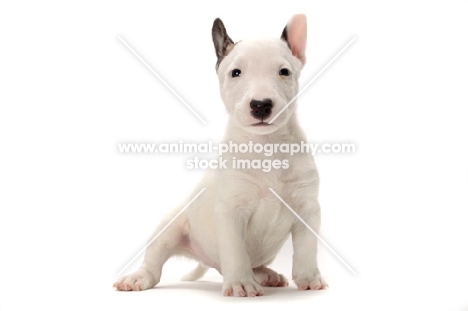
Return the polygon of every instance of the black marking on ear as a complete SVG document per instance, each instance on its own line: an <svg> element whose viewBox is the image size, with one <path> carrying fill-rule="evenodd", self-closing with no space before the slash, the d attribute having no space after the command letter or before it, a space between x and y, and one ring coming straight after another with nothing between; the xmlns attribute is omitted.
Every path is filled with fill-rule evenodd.
<svg viewBox="0 0 468 311"><path fill-rule="evenodd" d="M283 30L282 34L281 35L281 39L285 41L290 49L291 49L290 42L289 44L288 38L288 34L287 25Z"/></svg>
<svg viewBox="0 0 468 311"><path fill-rule="evenodd" d="M216 18L213 24L212 33L212 37L215 48L215 51L218 59L216 65L216 69L218 68L223 58L233 49L234 43L231 38L227 34L227 32L221 19Z"/></svg>

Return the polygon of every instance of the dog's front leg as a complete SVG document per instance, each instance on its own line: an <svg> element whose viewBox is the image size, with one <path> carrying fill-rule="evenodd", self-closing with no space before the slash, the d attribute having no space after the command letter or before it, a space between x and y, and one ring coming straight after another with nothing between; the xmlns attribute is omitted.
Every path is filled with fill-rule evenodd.
<svg viewBox="0 0 468 311"><path fill-rule="evenodd" d="M299 290L305 290L309 289L316 290L326 289L328 285L320 274L317 263L317 238L303 223L296 219L292 229L293 255L293 278ZM308 209L299 214L303 219L317 234L320 226L320 209L318 204L316 201L310 210Z"/></svg>
<svg viewBox="0 0 468 311"><path fill-rule="evenodd" d="M264 293L261 286L255 281L249 256L245 244L246 238L247 224L252 212L251 207L240 202L234 198L228 200L218 201L215 210L215 216L218 235L219 251L221 270L224 280L222 290L223 295L228 296L262 296Z"/></svg>

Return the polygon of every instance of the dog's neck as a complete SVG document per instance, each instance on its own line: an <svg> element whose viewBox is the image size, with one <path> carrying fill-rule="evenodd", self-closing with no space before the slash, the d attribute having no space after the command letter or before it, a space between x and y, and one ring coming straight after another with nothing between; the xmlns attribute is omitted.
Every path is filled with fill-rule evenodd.
<svg viewBox="0 0 468 311"><path fill-rule="evenodd" d="M268 143L278 143L282 142L286 143L306 141L306 137L304 133L298 124L296 115L297 114L293 113L286 124L286 125L272 133L268 134L257 134L246 131L245 129L241 127L233 120L229 119L226 133L224 138L224 142L228 142L231 141L237 143L244 143L250 141L254 143L259 143L263 144Z"/></svg>

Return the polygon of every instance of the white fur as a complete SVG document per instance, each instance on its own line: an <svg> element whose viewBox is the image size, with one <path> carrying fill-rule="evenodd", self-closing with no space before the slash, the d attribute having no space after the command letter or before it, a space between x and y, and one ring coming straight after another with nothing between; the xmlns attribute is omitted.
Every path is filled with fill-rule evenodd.
<svg viewBox="0 0 468 311"><path fill-rule="evenodd" d="M287 278L266 267L272 262L290 233L294 248L292 276L299 289L323 289L327 287L317 267L317 239L267 188L273 189L317 232L320 224L320 208L317 200L319 180L316 167L311 154L301 153L292 156L280 153L273 156L277 159L289 161L289 169L274 169L267 173L257 169L224 169L207 171L205 176L184 204L173 210L157 228L155 234L196 194L203 188L207 189L170 227L147 248L144 262L137 272L119 279L113 286L119 290L142 290L154 287L159 282L163 265L168 258L175 255L182 255L198 260L201 264L184 279L194 280L204 275L209 266L217 269L223 276L222 294L230 296L252 296L263 295L262 286L287 286ZM251 116L249 103L253 99L270 98L274 104L272 114L265 121L271 120L298 92L298 79L305 60L305 15L293 16L288 28L288 36L296 41L289 44L280 39L264 39L238 42L221 62L217 71L219 79L221 96L230 117L224 140L239 143L299 143L307 140L296 120L296 102L291 105L269 126L251 126L259 121ZM223 159L228 159L228 168L232 167L230 159L272 159L262 154L223 154ZM278 71L285 67L292 73L288 76L279 76ZM230 75L233 69L241 69L241 77L234 78Z"/></svg>

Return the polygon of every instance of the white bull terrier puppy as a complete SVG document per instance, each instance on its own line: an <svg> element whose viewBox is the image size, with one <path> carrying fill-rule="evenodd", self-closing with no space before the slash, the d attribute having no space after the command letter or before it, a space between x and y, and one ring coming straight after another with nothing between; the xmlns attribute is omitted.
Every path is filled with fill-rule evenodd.
<svg viewBox="0 0 468 311"><path fill-rule="evenodd" d="M143 263L137 271L118 280L113 286L118 290L126 291L152 289L160 280L163 265L172 256L182 255L199 261L197 268L186 276L183 280L197 280L211 267L217 269L223 277L222 294L226 296L260 296L264 294L262 286L288 287L287 278L267 267L273 260L291 233L294 251L292 278L300 290L320 290L328 287L317 268L317 238L270 190L274 190L317 233L320 225L320 207L318 201L319 178L312 155L307 152L292 155L287 153L274 154L273 158L288 164L267 172L261 169L248 168L234 169L233 162L239 160L272 160L271 156L260 153L242 153L231 150L222 157L227 160L227 169L209 170L191 196L163 220L155 231L155 236L202 189L207 188L166 230L147 247ZM223 142L266 144L289 144L306 142L306 138L296 119L296 103L288 104L298 92L298 79L306 60L305 55L307 31L305 15L294 15L284 29L280 38L249 40L234 43L227 34L223 23L219 18L214 21L212 35L218 61L216 67L220 85L220 94L230 117Z"/></svg>

